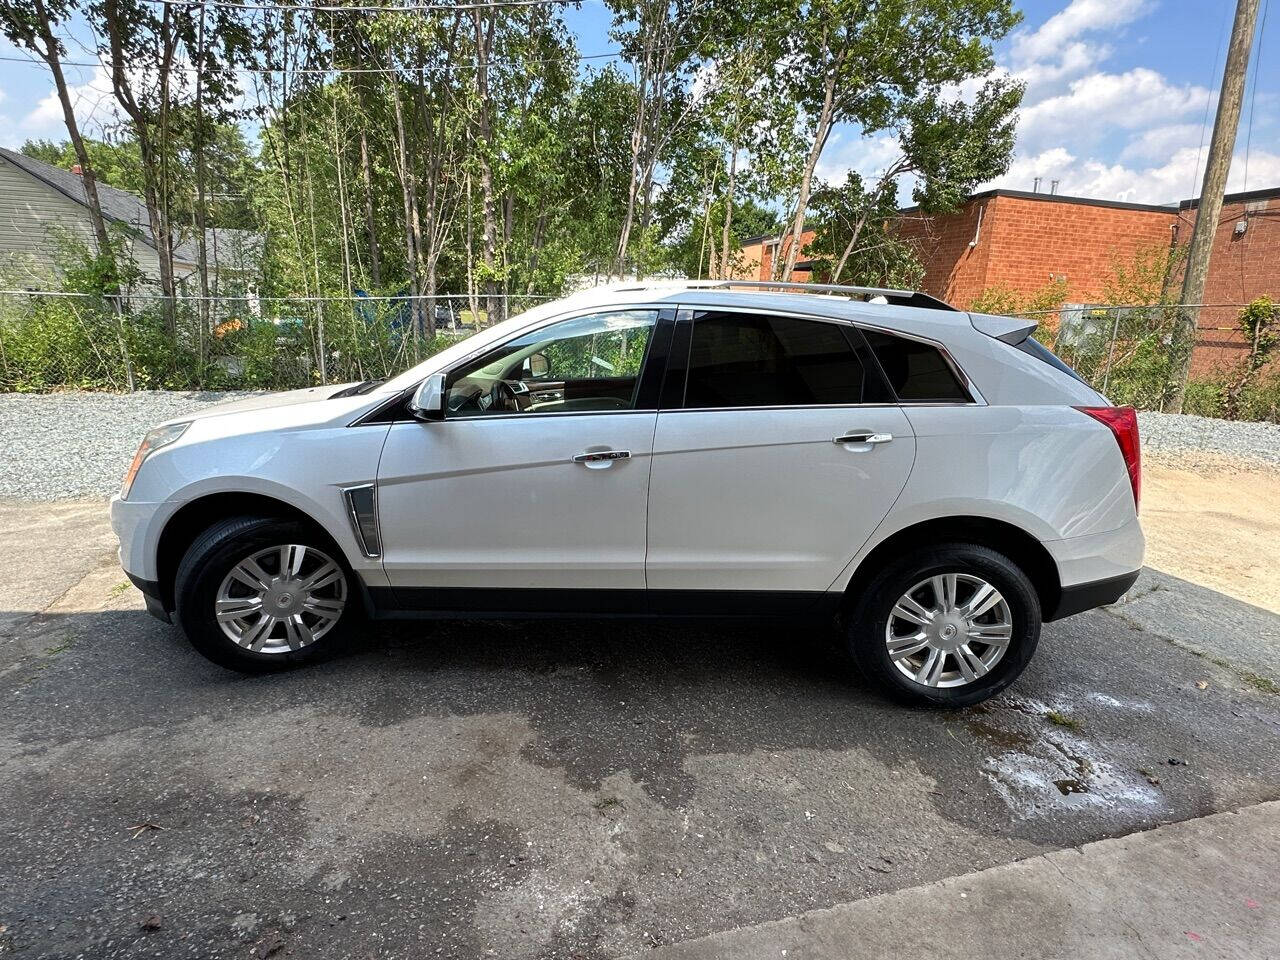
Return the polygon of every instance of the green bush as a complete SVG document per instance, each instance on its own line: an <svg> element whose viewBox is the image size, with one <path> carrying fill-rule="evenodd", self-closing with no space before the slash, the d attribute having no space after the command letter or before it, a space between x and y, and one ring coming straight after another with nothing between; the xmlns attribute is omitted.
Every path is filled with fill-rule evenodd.
<svg viewBox="0 0 1280 960"><path fill-rule="evenodd" d="M131 382L136 389L281 389L389 377L456 342L456 337L413 338L396 308L376 311L346 298L322 303L274 303L267 316L258 316L245 301L231 301L214 313L184 301L170 318L158 299L137 297L118 310L110 299L90 296L58 297L21 296L0 299L0 391L45 391L61 389L127 390Z"/></svg>
<svg viewBox="0 0 1280 960"><path fill-rule="evenodd" d="M1267 421L1280 423L1280 372L1247 386L1240 394L1236 419L1250 421ZM1189 381L1184 400L1184 412L1208 417L1223 418L1228 416L1226 400L1227 383L1226 379L1204 379Z"/></svg>

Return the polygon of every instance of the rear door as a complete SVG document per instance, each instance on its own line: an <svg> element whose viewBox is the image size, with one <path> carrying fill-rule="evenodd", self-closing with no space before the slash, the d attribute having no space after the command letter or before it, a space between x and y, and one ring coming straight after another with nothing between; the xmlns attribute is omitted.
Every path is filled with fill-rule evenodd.
<svg viewBox="0 0 1280 960"><path fill-rule="evenodd" d="M826 590L879 524L904 486L914 459L915 439L909 422L895 402L858 329L842 322L768 312L682 310L679 314L654 441L649 497L646 573L649 591L723 591L817 594Z"/></svg>

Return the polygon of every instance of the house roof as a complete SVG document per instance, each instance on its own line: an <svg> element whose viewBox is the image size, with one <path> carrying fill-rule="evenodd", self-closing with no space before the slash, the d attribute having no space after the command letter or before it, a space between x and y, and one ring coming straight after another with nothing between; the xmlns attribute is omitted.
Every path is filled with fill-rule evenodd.
<svg viewBox="0 0 1280 960"><path fill-rule="evenodd" d="M1224 205L1255 202L1280 197L1280 186L1272 187L1225 195L1223 199ZM1199 197L1181 201L1179 208L1180 212L1198 208Z"/></svg>
<svg viewBox="0 0 1280 960"><path fill-rule="evenodd" d="M96 187L104 218L132 228L144 242L155 249L156 243L151 230L146 206L143 200L133 193L107 185L99 180ZM0 148L1 156L44 184L87 208L88 201L82 177L70 171L59 168L6 148ZM217 266L217 252L234 250L242 256L256 256L261 250L263 236L253 231L224 228L208 228L205 233L207 253L211 265ZM190 231L178 230L175 236L174 259L184 263L195 264L199 261L198 246Z"/></svg>

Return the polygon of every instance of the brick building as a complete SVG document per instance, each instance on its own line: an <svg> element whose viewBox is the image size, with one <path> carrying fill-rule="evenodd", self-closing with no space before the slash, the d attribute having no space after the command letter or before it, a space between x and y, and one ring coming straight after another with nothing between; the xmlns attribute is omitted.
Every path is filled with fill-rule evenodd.
<svg viewBox="0 0 1280 960"><path fill-rule="evenodd" d="M1195 356L1194 372L1219 367L1237 360L1245 346L1236 326L1239 304L1247 303L1264 294L1280 301L1280 187L1227 195L1217 226L1203 302L1208 305L1199 312L1200 335ZM1186 200L1179 205L1175 237L1176 243L1189 244L1197 216L1198 200ZM1181 273L1172 279L1176 289L1181 282Z"/></svg>
<svg viewBox="0 0 1280 960"><path fill-rule="evenodd" d="M965 309L983 292L997 287L1027 299L1056 280L1065 283L1067 304L1104 304L1104 286L1117 264L1130 264L1141 250L1189 243L1196 217L1197 200L1161 206L998 189L973 195L953 214L928 217L909 207L901 212L900 234L914 244L926 271L921 289ZM1216 237L1204 303L1228 305L1203 308L1200 317L1201 332L1193 369L1200 374L1237 359L1245 346L1233 327L1239 306L1265 294L1280 298L1280 191L1279 187L1226 196ZM784 257L790 237L754 237L745 242L737 278L766 280L775 276L773 264ZM812 275L812 265L801 258L793 279L804 281ZM1175 291L1181 276L1168 278ZM812 241L812 232L805 233L804 243Z"/></svg>

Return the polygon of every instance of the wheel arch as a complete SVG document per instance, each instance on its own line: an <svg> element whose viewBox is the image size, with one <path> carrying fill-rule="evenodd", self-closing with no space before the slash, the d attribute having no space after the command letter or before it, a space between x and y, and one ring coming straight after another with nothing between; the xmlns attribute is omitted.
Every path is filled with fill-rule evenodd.
<svg viewBox="0 0 1280 960"><path fill-rule="evenodd" d="M312 528L350 567L350 559L333 535L315 518L295 505L266 494L244 491L220 491L206 494L187 502L166 521L159 535L156 552L156 565L161 601L168 612L175 608L175 583L177 571L183 557L196 538L215 523L233 516L259 516L299 521Z"/></svg>
<svg viewBox="0 0 1280 960"><path fill-rule="evenodd" d="M924 543L958 542L982 545L1004 554L1025 572L1035 588L1045 618L1058 608L1062 589L1057 565L1052 556L1039 540L1022 528L1006 521L986 517L962 515L934 518L921 521L897 530L875 545L858 563L844 590L846 601L859 596L874 575L892 558L908 548L914 548Z"/></svg>

